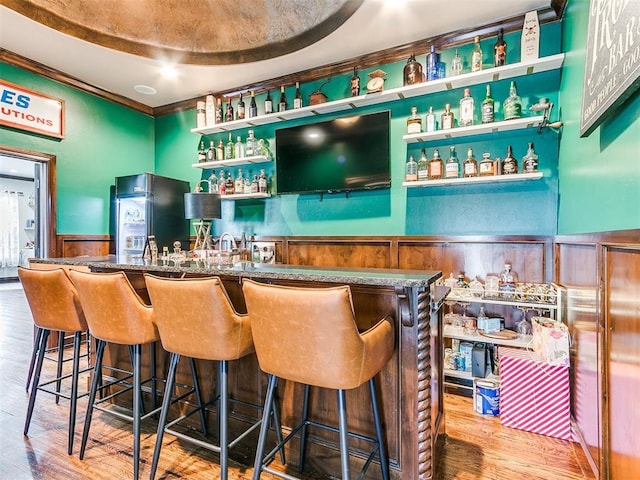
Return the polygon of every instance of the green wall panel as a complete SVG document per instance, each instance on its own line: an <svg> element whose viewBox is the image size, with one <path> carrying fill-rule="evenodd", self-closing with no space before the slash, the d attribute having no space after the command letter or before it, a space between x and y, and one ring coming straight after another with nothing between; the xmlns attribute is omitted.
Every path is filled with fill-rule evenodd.
<svg viewBox="0 0 640 480"><path fill-rule="evenodd" d="M640 228L640 91L636 92L616 113L610 120L606 121L587 138L579 138L583 80L589 9L589 0L572 0L568 5L564 21L563 44L568 53L565 60L559 98L562 119L564 123L560 148L560 162L559 175L560 195L558 219L558 233L566 234Z"/></svg>
<svg viewBox="0 0 640 480"><path fill-rule="evenodd" d="M65 138L61 140L32 134L15 129L0 127L0 144L55 155L57 160L57 234L109 234L109 193L115 177L154 170L153 119L148 116L4 63L0 62L0 77L10 82L65 100Z"/></svg>

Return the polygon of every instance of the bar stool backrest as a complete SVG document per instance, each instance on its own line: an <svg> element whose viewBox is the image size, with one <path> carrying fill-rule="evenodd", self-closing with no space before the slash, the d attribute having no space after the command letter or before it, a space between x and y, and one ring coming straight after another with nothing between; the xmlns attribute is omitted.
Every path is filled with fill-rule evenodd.
<svg viewBox="0 0 640 480"><path fill-rule="evenodd" d="M126 345L145 344L159 340L158 333L152 318L153 314L151 307L145 305L123 272L105 273L81 272L71 270L69 275L76 288L92 335L101 340L113 343Z"/></svg>
<svg viewBox="0 0 640 480"><path fill-rule="evenodd" d="M304 384L336 389L349 389L358 387L378 373L392 355L394 342L393 327L389 319L383 319L361 335L356 324L350 288L346 286L315 288L268 285L245 279L243 283L243 291L251 324L256 352L261 369L267 373Z"/></svg>
<svg viewBox="0 0 640 480"><path fill-rule="evenodd" d="M213 360L235 360L254 352L250 323L247 315L237 313L219 277L171 279L145 274L145 281L152 305L155 320L163 347L167 351L193 358Z"/></svg>
<svg viewBox="0 0 640 480"><path fill-rule="evenodd" d="M87 331L87 325L77 292L68 275L64 269L34 270L18 266L18 275L21 281L32 315L35 325L43 329L73 332Z"/></svg>

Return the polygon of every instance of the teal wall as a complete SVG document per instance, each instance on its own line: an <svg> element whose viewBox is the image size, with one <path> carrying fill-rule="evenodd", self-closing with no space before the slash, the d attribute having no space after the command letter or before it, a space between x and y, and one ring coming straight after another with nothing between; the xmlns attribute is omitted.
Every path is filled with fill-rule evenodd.
<svg viewBox="0 0 640 480"><path fill-rule="evenodd" d="M151 117L7 64L0 62L0 77L4 80L65 100L65 138L60 140L0 126L0 144L56 155L57 164L57 234L109 234L109 193L115 177L154 170L154 125Z"/></svg>
<svg viewBox="0 0 640 480"><path fill-rule="evenodd" d="M630 99L587 138L579 137L589 4L589 0L571 0L568 4L563 27L563 43L566 54L559 97L564 125L561 139L559 175L560 194L558 220L558 233L566 234L640 228L640 91L636 91Z"/></svg>

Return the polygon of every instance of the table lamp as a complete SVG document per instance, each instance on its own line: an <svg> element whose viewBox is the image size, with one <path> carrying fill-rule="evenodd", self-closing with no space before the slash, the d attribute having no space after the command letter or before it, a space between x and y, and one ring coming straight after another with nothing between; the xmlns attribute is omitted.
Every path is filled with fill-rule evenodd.
<svg viewBox="0 0 640 480"><path fill-rule="evenodd" d="M202 180L196 187L196 192L184 193L185 219L194 220L193 225L195 236L194 250L213 249L210 232L211 228L211 219L217 219L221 218L221 199L220 195L201 191L200 183L208 181Z"/></svg>

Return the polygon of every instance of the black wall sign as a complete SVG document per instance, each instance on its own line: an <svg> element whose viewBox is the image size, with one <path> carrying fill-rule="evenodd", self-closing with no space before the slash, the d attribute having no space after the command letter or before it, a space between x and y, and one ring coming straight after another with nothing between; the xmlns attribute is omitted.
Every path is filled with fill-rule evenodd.
<svg viewBox="0 0 640 480"><path fill-rule="evenodd" d="M633 94L640 85L640 0L591 0L588 27L588 36L586 49L581 126L580 136L587 136L622 103Z"/></svg>

